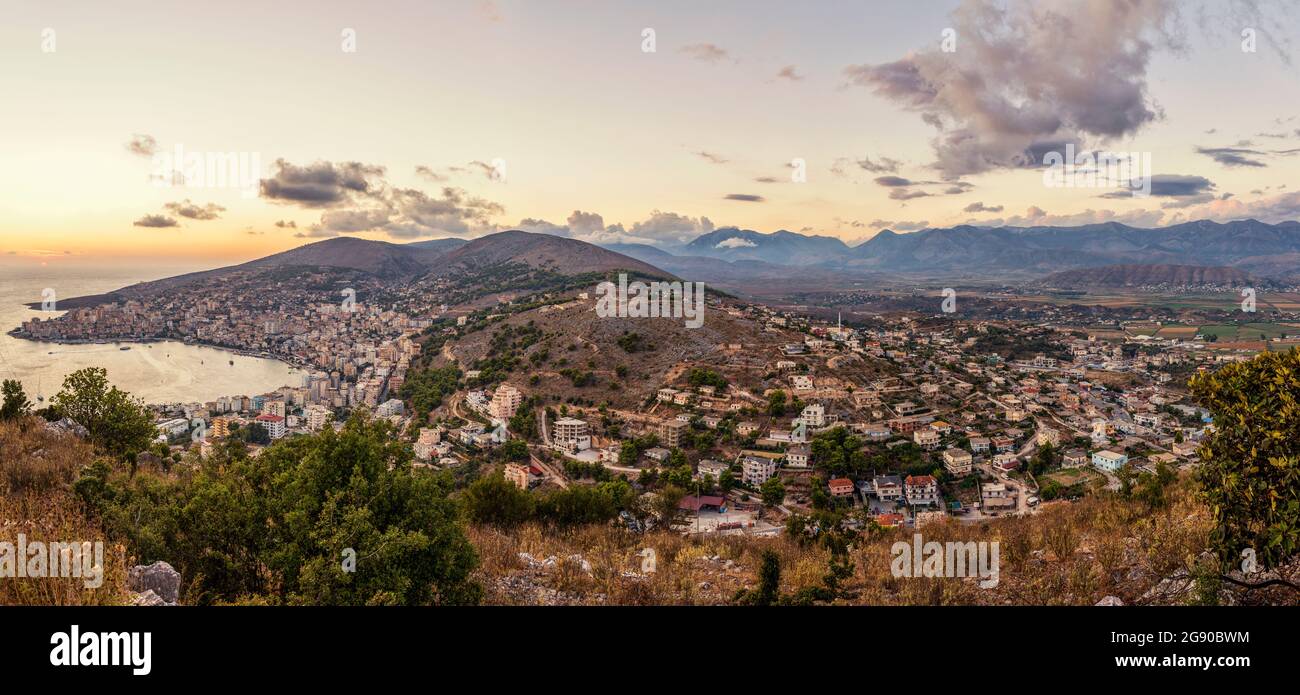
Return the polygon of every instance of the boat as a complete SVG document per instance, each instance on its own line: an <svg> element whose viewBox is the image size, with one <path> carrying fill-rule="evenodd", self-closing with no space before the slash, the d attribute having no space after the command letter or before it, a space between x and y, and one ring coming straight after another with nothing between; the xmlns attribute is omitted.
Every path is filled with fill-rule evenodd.
<svg viewBox="0 0 1300 695"><path fill-rule="evenodd" d="M122 346L118 348L120 349L118 350L125 351L129 350L132 348L129 346Z"/></svg>
<svg viewBox="0 0 1300 695"><path fill-rule="evenodd" d="M234 364L233 360L229 360L229 365L233 366Z"/></svg>

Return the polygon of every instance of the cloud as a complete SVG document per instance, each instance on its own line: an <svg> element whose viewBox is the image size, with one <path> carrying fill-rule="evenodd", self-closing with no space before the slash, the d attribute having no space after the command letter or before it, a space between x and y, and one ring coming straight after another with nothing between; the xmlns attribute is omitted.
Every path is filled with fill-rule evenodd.
<svg viewBox="0 0 1300 695"><path fill-rule="evenodd" d="M1002 205L992 206L987 206L980 202L975 202L966 206L962 211L969 213L987 212L992 213L1000 213L1004 209Z"/></svg>
<svg viewBox="0 0 1300 695"><path fill-rule="evenodd" d="M446 182L450 178L435 171L429 167L422 165L417 165L415 168L415 173L419 176L435 182Z"/></svg>
<svg viewBox="0 0 1300 695"><path fill-rule="evenodd" d="M914 52L890 63L847 66L844 73L850 85L863 86L919 115L939 132L932 142L936 157L935 165L947 178L1034 164L1033 150L1042 143L1091 138L1106 139L1132 135L1161 116L1147 95L1146 73L1152 52L1160 45L1177 45L1172 24L1177 13L1172 0L1131 0L1113 3L1090 0L1063 0L1053 3L1016 2L1005 5L987 0L964 0L951 15L959 39L955 56L935 48Z"/></svg>
<svg viewBox="0 0 1300 695"><path fill-rule="evenodd" d="M135 155L145 157L152 157L157 151L157 143L155 138L146 134L133 134L131 138L125 145L127 151Z"/></svg>
<svg viewBox="0 0 1300 695"><path fill-rule="evenodd" d="M866 227L878 230L887 229L908 232L927 228L929 224L928 220L914 221L890 221L881 219L877 219L865 225ZM861 223L854 223L854 226L863 226Z"/></svg>
<svg viewBox="0 0 1300 695"><path fill-rule="evenodd" d="M750 194L744 194L732 193L724 196L724 200L747 202L765 202L766 200L763 196Z"/></svg>
<svg viewBox="0 0 1300 695"><path fill-rule="evenodd" d="M175 219L162 215L155 214L153 215L146 215L132 223L136 226L154 228L162 228L177 227L178 223Z"/></svg>
<svg viewBox="0 0 1300 695"><path fill-rule="evenodd" d="M728 160L720 155L707 151L700 151L694 152L697 156L713 164L724 164L728 162Z"/></svg>
<svg viewBox="0 0 1300 695"><path fill-rule="evenodd" d="M515 228L525 231L551 234L599 244L608 243L635 243L653 245L674 245L688 242L715 229L713 223L707 217L693 218L670 212L653 211L647 219L632 224L629 230L621 224L606 224L600 214L575 210L568 218L565 225L556 224L543 219L529 218L523 219Z"/></svg>
<svg viewBox="0 0 1300 695"><path fill-rule="evenodd" d="M1241 148L1231 148L1227 147L1211 148L1197 147L1196 152L1208 156L1224 166L1236 167L1240 166L1251 167L1265 167L1268 165L1250 157L1266 155L1263 151Z"/></svg>
<svg viewBox="0 0 1300 695"><path fill-rule="evenodd" d="M865 156L856 163L861 169L870 173L895 173L901 164L899 160L886 157L882 157L877 161L873 161L869 156Z"/></svg>
<svg viewBox="0 0 1300 695"><path fill-rule="evenodd" d="M1176 197L1197 195L1206 192L1215 188L1215 184L1203 177L1191 175L1153 175L1151 179L1151 196L1172 196Z"/></svg>
<svg viewBox="0 0 1300 695"><path fill-rule="evenodd" d="M715 245L715 248L749 248L756 247L757 244L741 237L730 237L722 241Z"/></svg>
<svg viewBox="0 0 1300 695"><path fill-rule="evenodd" d="M183 201L164 204L164 208L170 212L181 217L198 220L212 220L219 219L219 213L226 211L224 207L210 203L202 206L192 203L188 198Z"/></svg>
<svg viewBox="0 0 1300 695"><path fill-rule="evenodd" d="M797 74L795 65L787 65L778 72L776 76L779 79L785 79L791 81L800 81L804 79L804 76Z"/></svg>
<svg viewBox="0 0 1300 695"><path fill-rule="evenodd" d="M728 52L716 45L711 43L698 43L685 46L680 49L680 52L696 60L704 62L717 62L728 58Z"/></svg>
<svg viewBox="0 0 1300 695"><path fill-rule="evenodd" d="M384 177L385 167L354 162L334 163L322 160L306 166L298 166L281 159L276 162L274 176L261 181L262 195L277 203L322 210L319 221L294 236L319 238L359 232L381 232L396 238L411 238L454 235L471 236L500 230L491 219L504 213L504 207L498 203L473 195L458 187L444 186L437 195L416 189L391 186ZM295 223L276 223L280 228L296 228ZM486 165L476 161L473 166Z"/></svg>
<svg viewBox="0 0 1300 695"><path fill-rule="evenodd" d="M336 164L326 161L320 161L304 166L297 166L278 158L274 164L275 172L271 178L260 180L261 197L277 202L311 208L325 208L351 203L358 198L373 194L382 184L382 178L385 172L384 167L367 165L356 162L347 162Z"/></svg>
<svg viewBox="0 0 1300 695"><path fill-rule="evenodd" d="M901 187L914 185L911 180L900 176L888 175L890 176L881 176L874 179L875 183L881 186L888 187Z"/></svg>
<svg viewBox="0 0 1300 695"><path fill-rule="evenodd" d="M763 176L754 178L754 182L758 183L769 184L780 183L782 180L775 177L767 176Z"/></svg>
<svg viewBox="0 0 1300 695"><path fill-rule="evenodd" d="M296 222L291 220L289 221L279 220L274 223L276 227L281 228L297 228Z"/></svg>

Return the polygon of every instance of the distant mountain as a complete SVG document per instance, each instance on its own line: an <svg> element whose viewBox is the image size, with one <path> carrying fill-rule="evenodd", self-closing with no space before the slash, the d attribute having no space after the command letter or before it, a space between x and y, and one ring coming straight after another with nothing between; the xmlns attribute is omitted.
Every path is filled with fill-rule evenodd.
<svg viewBox="0 0 1300 695"><path fill-rule="evenodd" d="M1163 285L1181 287L1211 285L1237 287L1249 286L1255 281L1250 274L1236 268L1220 266L1198 266L1151 264L1123 264L1070 270L1054 273L1042 279L1039 284L1051 287L1066 288L1115 287L1134 287Z"/></svg>
<svg viewBox="0 0 1300 695"><path fill-rule="evenodd" d="M734 228L718 229L698 237L681 249L681 255L705 256L727 260L754 260L784 265L812 265L841 259L850 252L850 247L837 238L822 236L809 236L782 230L768 234Z"/></svg>
<svg viewBox="0 0 1300 695"><path fill-rule="evenodd" d="M670 277L670 273L642 261L586 242L548 234L524 232L515 230L492 234L472 240L439 257L435 274L469 271L509 263L522 264L565 275L569 275L616 270L636 271L649 276Z"/></svg>
<svg viewBox="0 0 1300 695"><path fill-rule="evenodd" d="M1073 227L989 227L961 226L948 229L929 229L907 235L884 231L854 249L852 265L910 271L978 270L1006 272L1042 272L1078 267L1124 264L1161 264L1215 266L1239 266L1248 271L1253 265L1247 258L1300 252L1300 223L1292 222L1270 225L1253 219L1223 223L1198 221L1154 229L1141 229L1113 222Z"/></svg>

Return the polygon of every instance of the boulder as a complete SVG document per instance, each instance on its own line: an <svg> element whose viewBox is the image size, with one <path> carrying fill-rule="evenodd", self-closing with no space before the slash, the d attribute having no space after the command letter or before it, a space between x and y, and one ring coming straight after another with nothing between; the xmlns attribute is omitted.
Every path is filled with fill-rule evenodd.
<svg viewBox="0 0 1300 695"><path fill-rule="evenodd" d="M64 418L54 422L46 422L44 426L46 430L55 434L62 435L70 434L82 438L87 438L89 434L88 430L84 427L70 418Z"/></svg>
<svg viewBox="0 0 1300 695"><path fill-rule="evenodd" d="M170 605L166 602L152 590L145 590L145 591L133 594L132 603L133 606L163 606Z"/></svg>
<svg viewBox="0 0 1300 695"><path fill-rule="evenodd" d="M177 603L181 579L181 574L165 561L158 561L150 565L138 565L131 568L128 574L128 587L132 592L142 593L146 591L151 591L161 598L165 603L172 604Z"/></svg>

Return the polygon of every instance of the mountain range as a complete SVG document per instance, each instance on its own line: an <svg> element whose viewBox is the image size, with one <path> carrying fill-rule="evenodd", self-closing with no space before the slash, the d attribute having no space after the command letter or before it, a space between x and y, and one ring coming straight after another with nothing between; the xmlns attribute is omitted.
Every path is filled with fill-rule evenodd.
<svg viewBox="0 0 1300 695"><path fill-rule="evenodd" d="M1233 267L1258 274L1282 277L1300 275L1300 223L1293 221L1270 224L1251 219L1221 223L1205 220L1152 229L1138 228L1115 222L1068 227L985 227L965 225L900 234L887 229L855 247L831 237L806 235L787 231L763 233L735 228L716 229L686 244L658 249L675 257L710 258L731 263L757 262L786 267L811 267L857 273L990 274L1030 277L1073 268L1128 264L1159 264ZM674 262L634 245L610 245L627 254L666 268Z"/></svg>
<svg viewBox="0 0 1300 695"><path fill-rule="evenodd" d="M1135 228L1115 222L1071 227L981 227L966 225L901 234L886 230L853 247L836 238L783 231L765 233L735 228L719 228L682 245L660 247L621 243L598 245L560 236L511 230L472 239L445 238L401 244L350 237L334 237L237 265L132 285L106 294L60 301L68 309L175 289L229 273L291 267L329 267L363 272L384 281L405 282L452 276L459 278L522 267L563 275L623 270L655 277L677 277L735 287L773 282L859 286L866 280L910 275L1029 280L1068 270L1115 267L1112 271L1059 276L1054 280L1075 285L1234 284L1256 277L1300 281L1300 221L1269 224L1250 219L1225 223L1198 221L1154 229Z"/></svg>

